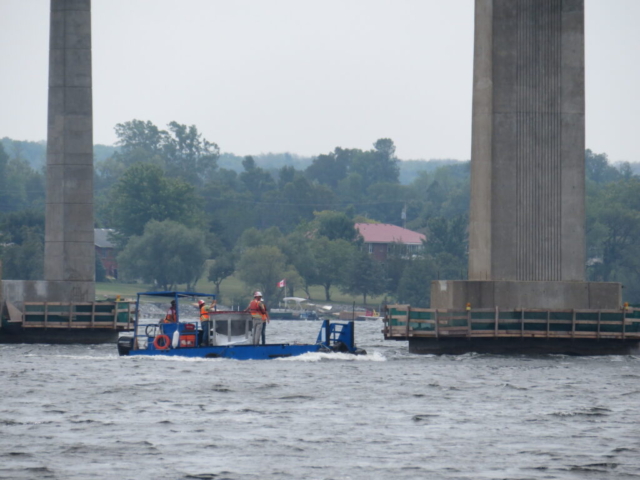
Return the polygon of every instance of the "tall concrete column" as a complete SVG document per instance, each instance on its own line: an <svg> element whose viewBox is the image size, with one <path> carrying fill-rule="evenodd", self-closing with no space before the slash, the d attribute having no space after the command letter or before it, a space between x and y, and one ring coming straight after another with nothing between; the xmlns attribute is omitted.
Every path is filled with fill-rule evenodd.
<svg viewBox="0 0 640 480"><path fill-rule="evenodd" d="M614 308L620 307L620 284L585 283L585 191L584 0L476 0L471 169L471 199L469 237L469 280L464 282L435 282L432 286L432 306L439 308L460 308L467 302L479 308Z"/></svg>
<svg viewBox="0 0 640 480"><path fill-rule="evenodd" d="M469 256L469 280L585 281L585 231L584 157L585 143L584 56L584 0L476 0L476 14L472 152L472 193Z"/></svg>
<svg viewBox="0 0 640 480"><path fill-rule="evenodd" d="M46 222L45 237L45 279L48 283L47 299L51 301L93 301L95 296L94 277L95 271L93 203L93 141L92 108L91 21L91 0L51 0L48 111Z"/></svg>

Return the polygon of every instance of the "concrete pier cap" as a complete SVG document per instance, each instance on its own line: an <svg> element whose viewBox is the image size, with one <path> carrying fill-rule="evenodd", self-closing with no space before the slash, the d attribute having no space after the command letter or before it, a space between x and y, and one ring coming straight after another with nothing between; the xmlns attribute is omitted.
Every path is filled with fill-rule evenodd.
<svg viewBox="0 0 640 480"><path fill-rule="evenodd" d="M535 309L593 309L597 310L618 309L622 307L621 284L612 282L546 281L458 281L438 280L431 283L431 304L433 308L452 309L463 311L468 303L472 309L479 308L484 309L497 307L502 310Z"/></svg>

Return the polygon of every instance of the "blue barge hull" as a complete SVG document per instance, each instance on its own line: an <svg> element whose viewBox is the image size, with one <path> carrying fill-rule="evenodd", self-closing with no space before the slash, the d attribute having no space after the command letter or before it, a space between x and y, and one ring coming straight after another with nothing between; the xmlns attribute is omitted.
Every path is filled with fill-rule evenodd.
<svg viewBox="0 0 640 480"><path fill-rule="evenodd" d="M136 350L129 353L130 356L152 356L202 358L223 358L241 360L261 360L290 357L302 355L307 353L324 352L331 352L332 350L321 344L313 345L271 344L263 345L241 345L219 346L212 346L189 348L182 348L167 350Z"/></svg>

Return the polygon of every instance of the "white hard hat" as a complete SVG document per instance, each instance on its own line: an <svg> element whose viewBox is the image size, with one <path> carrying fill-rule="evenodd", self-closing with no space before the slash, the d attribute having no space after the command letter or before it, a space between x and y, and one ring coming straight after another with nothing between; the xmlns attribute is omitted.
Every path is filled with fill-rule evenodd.
<svg viewBox="0 0 640 480"><path fill-rule="evenodd" d="M257 291L254 293L254 297L261 297L263 296L261 292L260 291Z"/></svg>
<svg viewBox="0 0 640 480"><path fill-rule="evenodd" d="M201 305L205 303L201 298L198 302L199 305Z"/></svg>

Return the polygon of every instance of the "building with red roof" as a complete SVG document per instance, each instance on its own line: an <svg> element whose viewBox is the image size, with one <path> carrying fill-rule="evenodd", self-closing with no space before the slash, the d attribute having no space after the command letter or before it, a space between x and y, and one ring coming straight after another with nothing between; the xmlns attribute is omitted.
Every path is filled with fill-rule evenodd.
<svg viewBox="0 0 640 480"><path fill-rule="evenodd" d="M94 229L94 238L95 252L103 267L107 276L117 278L118 276L118 269L115 246L109 239L109 233L114 231L110 229Z"/></svg>
<svg viewBox="0 0 640 480"><path fill-rule="evenodd" d="M394 225L385 224L355 223L355 227L364 240L364 245L367 250L375 259L383 262L386 260L388 252L395 246L401 246L403 255L409 256L417 254L423 247L423 242L427 237L423 234Z"/></svg>

